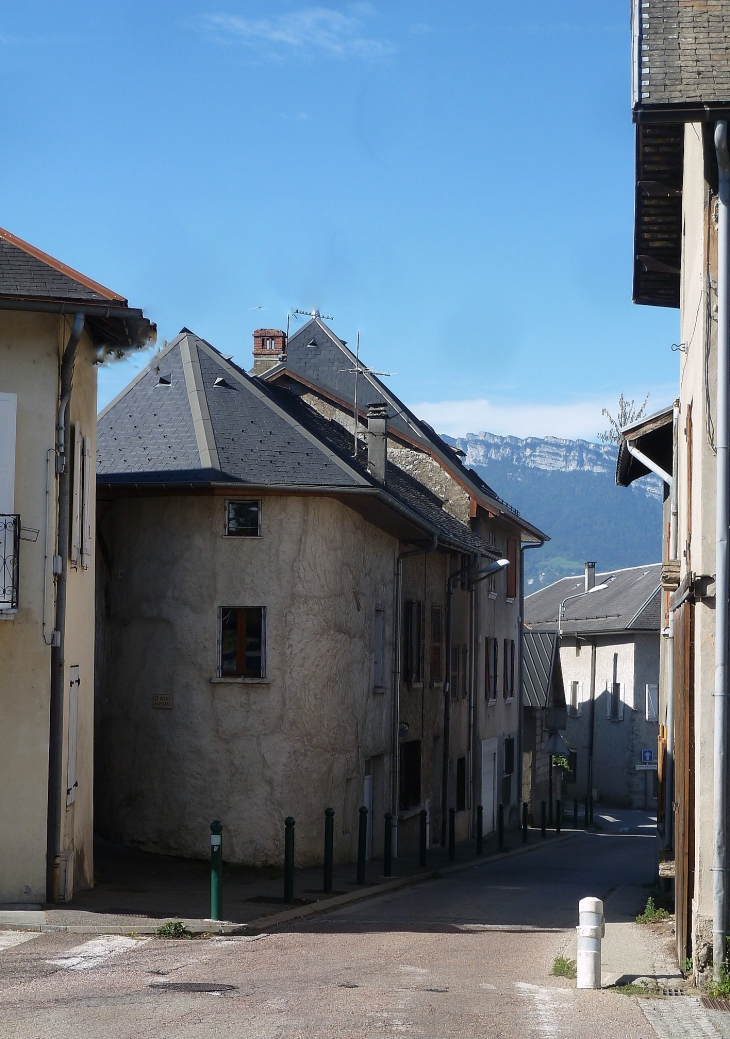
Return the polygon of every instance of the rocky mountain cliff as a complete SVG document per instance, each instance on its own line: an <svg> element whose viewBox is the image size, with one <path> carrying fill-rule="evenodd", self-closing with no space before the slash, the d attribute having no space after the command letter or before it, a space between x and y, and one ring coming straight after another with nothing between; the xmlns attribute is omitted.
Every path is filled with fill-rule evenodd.
<svg viewBox="0 0 730 1039"><path fill-rule="evenodd" d="M660 561L661 555L662 501L665 487L656 476L648 476L623 489L615 485L616 446L551 437L529 438L503 437L485 432L456 439L443 437L466 453L466 464L477 471L495 491L550 537L544 548L525 553L526 591L534 590L564 576L581 572L585 560L595 560L599 571Z"/></svg>

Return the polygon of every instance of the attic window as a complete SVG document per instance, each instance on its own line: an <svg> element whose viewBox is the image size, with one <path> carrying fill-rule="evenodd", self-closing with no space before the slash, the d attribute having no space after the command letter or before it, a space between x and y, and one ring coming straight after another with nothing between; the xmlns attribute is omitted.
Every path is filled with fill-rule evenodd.
<svg viewBox="0 0 730 1039"><path fill-rule="evenodd" d="M314 338L307 344L307 348L316 348L318 345Z"/></svg>
<svg viewBox="0 0 730 1039"><path fill-rule="evenodd" d="M158 377L157 386L171 386L171 378L170 374L159 373Z"/></svg>
<svg viewBox="0 0 730 1039"><path fill-rule="evenodd" d="M214 382L214 387L230 388L229 384L224 377L217 377Z"/></svg>
<svg viewBox="0 0 730 1039"><path fill-rule="evenodd" d="M257 500L231 500L226 503L226 535L237 537L261 537L261 502Z"/></svg>

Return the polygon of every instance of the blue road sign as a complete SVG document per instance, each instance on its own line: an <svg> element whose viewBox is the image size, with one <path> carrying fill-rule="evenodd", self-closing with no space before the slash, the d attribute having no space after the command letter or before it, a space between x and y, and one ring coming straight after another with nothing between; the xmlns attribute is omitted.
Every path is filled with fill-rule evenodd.
<svg viewBox="0 0 730 1039"><path fill-rule="evenodd" d="M653 751L650 749L642 749L642 763L651 763L653 760Z"/></svg>

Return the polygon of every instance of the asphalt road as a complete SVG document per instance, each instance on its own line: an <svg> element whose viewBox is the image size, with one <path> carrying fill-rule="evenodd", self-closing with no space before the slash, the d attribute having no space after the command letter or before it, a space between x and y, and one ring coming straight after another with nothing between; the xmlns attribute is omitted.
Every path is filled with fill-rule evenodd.
<svg viewBox="0 0 730 1039"><path fill-rule="evenodd" d="M609 921L613 902L625 920L644 903L653 873L654 843L645 836L632 836L622 817L600 834L575 834L563 842L424 883L296 924L268 936L185 941L0 932L0 1037L9 1039L191 1039L209 1035L222 1039L367 1039L371 1037L414 1036L442 1039L537 1037L568 1039L656 1039L637 999L610 991L578 992L574 982L549 975L555 956L566 948L576 922L578 899L588 894L604 898Z"/></svg>

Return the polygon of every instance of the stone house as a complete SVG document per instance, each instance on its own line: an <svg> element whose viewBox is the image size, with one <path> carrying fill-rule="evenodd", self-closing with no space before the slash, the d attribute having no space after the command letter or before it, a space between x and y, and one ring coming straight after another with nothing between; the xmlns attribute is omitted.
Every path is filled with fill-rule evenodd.
<svg viewBox="0 0 730 1039"><path fill-rule="evenodd" d="M549 805L549 820L553 819L553 806L563 793L559 783L560 774L551 766L553 756L550 741L554 733L565 732L567 720L564 685L560 657L560 639L556 631L541 631L523 630L523 677L522 744L523 756L522 779L522 799L527 805L534 824L540 820L540 804L544 801Z"/></svg>
<svg viewBox="0 0 730 1039"><path fill-rule="evenodd" d="M454 506L402 462L394 405L366 393L357 451L344 414L293 379L252 377L186 328L98 418L99 567L98 816L104 833L148 849L195 856L206 854L209 821L218 815L226 826L226 854L232 861L280 861L284 816L296 817L298 861L321 861L324 808L336 809L335 855L342 862L355 855L357 812L363 802L371 809L370 851L381 853L384 812L392 811L400 852L415 849L420 809L428 810L430 839L443 840L444 805L455 808L458 837L470 833L485 787L473 757L488 754L490 804L506 800L516 818L519 717L517 630L520 538L524 530L535 544L544 538L481 484L477 500ZM352 367L355 359L318 318L289 340L279 330L258 330L254 341L279 374L290 349L317 339L341 346L336 367ZM478 582L478 571L504 554L511 558L507 573ZM431 432L434 447L455 472L464 470L458 458ZM499 662L486 693L484 659Z"/></svg>
<svg viewBox="0 0 730 1039"><path fill-rule="evenodd" d="M37 903L69 900L76 890L93 882L93 747L95 454L97 365L145 345L154 335L154 327L122 297L7 232L0 229L0 771L3 793L0 809L0 903Z"/></svg>
<svg viewBox="0 0 730 1039"><path fill-rule="evenodd" d="M525 622L527 634L553 632L558 641L567 715L563 737L569 748L570 771L563 777L562 793L566 800L591 797L606 804L621 807L648 808L656 804L656 760L660 638L660 563L595 574L595 564L590 563L581 577L564 578L525 597Z"/></svg>
<svg viewBox="0 0 730 1039"><path fill-rule="evenodd" d="M654 471L667 486L663 535L662 663L659 718L665 740L665 790L662 834L666 853L674 852L677 953L680 961L690 957L696 972L725 961L729 927L727 875L728 780L724 757L727 744L727 512L728 490L727 458L728 244L728 190L727 123L730 113L730 2L723 0L708 4L644 0L633 9L633 119L636 126L636 183L633 299L637 304L679 308L679 328L675 349L678 360L679 396L675 406L654 429L642 423L625 430L616 477L623 484Z"/></svg>

